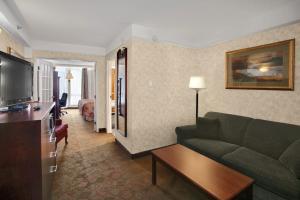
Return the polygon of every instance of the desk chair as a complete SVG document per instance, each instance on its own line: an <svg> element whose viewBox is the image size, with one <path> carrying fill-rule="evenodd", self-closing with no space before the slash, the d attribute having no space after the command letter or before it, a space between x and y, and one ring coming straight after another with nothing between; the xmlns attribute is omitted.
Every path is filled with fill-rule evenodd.
<svg viewBox="0 0 300 200"><path fill-rule="evenodd" d="M61 115L68 114L66 111L62 111L61 109L62 107L66 107L67 103L68 94L67 93L63 93L61 99L59 100L60 112Z"/></svg>

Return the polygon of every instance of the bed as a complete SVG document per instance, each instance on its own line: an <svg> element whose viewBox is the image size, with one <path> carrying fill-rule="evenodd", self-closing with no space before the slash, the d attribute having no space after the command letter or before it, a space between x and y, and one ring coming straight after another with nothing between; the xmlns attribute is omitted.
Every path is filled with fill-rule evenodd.
<svg viewBox="0 0 300 200"><path fill-rule="evenodd" d="M79 99L78 105L80 113L86 121L94 121L94 99L81 99L80 101Z"/></svg>

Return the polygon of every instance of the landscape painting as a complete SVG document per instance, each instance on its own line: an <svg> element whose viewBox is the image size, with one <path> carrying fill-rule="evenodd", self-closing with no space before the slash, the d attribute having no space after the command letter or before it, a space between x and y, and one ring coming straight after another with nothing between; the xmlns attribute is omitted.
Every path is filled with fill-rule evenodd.
<svg viewBox="0 0 300 200"><path fill-rule="evenodd" d="M233 51L226 53L226 88L231 89L272 89L293 90L294 82L294 70L295 48L295 39L289 40L255 47Z"/></svg>

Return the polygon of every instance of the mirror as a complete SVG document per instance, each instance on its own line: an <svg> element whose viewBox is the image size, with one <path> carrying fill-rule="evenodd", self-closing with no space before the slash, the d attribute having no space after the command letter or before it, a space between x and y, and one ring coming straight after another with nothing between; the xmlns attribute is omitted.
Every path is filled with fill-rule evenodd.
<svg viewBox="0 0 300 200"><path fill-rule="evenodd" d="M121 48L117 53L117 100L116 98L117 106L117 112L116 118L117 116L117 129L122 136L127 137L127 48Z"/></svg>

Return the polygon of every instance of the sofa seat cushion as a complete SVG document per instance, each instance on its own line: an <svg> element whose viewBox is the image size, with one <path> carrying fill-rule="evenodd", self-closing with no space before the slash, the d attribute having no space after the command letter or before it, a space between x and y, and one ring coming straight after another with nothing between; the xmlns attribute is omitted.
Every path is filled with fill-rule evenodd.
<svg viewBox="0 0 300 200"><path fill-rule="evenodd" d="M223 157L222 156L235 150L240 146L233 144L232 144L218 140L201 139L197 138L192 138L194 139L189 139L185 140L183 144L188 147L206 156L219 160Z"/></svg>
<svg viewBox="0 0 300 200"><path fill-rule="evenodd" d="M290 199L300 199L300 180L289 170L279 161L265 155L246 148L245 147L241 147L234 151L230 153L223 156L223 161L230 166L251 177L255 179L255 184L261 187L271 191L276 194L283 197Z"/></svg>

